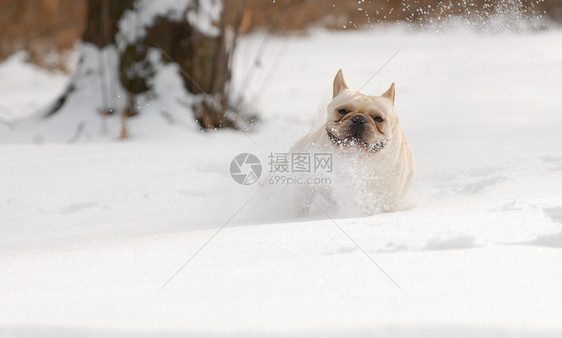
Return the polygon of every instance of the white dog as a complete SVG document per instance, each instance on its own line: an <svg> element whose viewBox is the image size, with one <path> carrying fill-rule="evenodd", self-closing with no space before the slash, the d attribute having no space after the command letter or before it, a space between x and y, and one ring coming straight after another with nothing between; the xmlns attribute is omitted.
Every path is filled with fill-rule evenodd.
<svg viewBox="0 0 562 338"><path fill-rule="evenodd" d="M350 194L360 193L366 213L389 212L396 210L399 201L407 192L414 178L415 168L412 152L400 127L394 107L395 87L394 82L382 96L370 96L348 89L340 69L333 82L333 98L327 107L328 120L315 130L298 141L291 149L291 153L312 153L320 150L332 152L335 167L344 168L348 165L350 173L349 180L338 185L338 192L348 188ZM302 215L307 213L319 191L335 207L341 206L340 197L334 195L334 190L328 187L300 186L295 200L297 213Z"/></svg>

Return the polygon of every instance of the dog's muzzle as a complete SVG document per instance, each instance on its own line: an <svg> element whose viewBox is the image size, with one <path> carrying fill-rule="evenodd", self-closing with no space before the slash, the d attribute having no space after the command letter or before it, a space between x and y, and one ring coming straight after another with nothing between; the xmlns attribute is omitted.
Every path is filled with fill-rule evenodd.
<svg viewBox="0 0 562 338"><path fill-rule="evenodd" d="M331 141L336 145L340 147L351 147L356 146L364 149L371 152L377 152L383 149L390 140L386 139L374 144L368 143L361 139L356 137L348 137L344 139L337 138L329 129L326 129L328 135Z"/></svg>

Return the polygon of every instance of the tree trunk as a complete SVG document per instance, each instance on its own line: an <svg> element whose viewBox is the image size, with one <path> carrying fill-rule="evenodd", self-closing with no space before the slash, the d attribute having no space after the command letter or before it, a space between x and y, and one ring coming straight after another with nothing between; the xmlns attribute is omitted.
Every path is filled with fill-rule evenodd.
<svg viewBox="0 0 562 338"><path fill-rule="evenodd" d="M94 105L93 109L103 120L116 113L120 118L111 120L118 124L121 137L126 137L132 133L127 128L127 118L152 113L141 107L141 103L165 97L169 94L157 85L162 77L159 73L169 65L175 65L185 93L184 99L176 98L183 105L176 105L170 100L175 111L169 111L170 107L162 107L160 112L162 116L193 114L198 124L205 129L240 127L232 110L229 94L231 75L231 58L233 54L244 9L244 0L185 0L183 4L173 3L171 8L164 8L166 4L155 1L129 0L88 0L87 24L82 39L83 51L78 69L66 91L44 116L53 117L66 110L74 110L71 114L81 114L72 108L78 103L67 104L79 92L98 90L97 102L81 102L85 105ZM87 97L85 92L78 97Z"/></svg>

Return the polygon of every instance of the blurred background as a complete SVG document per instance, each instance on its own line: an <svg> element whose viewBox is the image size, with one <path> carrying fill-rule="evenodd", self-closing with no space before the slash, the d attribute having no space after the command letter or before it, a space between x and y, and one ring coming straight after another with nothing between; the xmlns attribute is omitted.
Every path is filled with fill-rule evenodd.
<svg viewBox="0 0 562 338"><path fill-rule="evenodd" d="M244 18L239 29L243 34L262 29L275 34L302 34L310 27L322 27L333 30L356 29L365 28L376 24L399 21L423 24L433 20L438 21L453 15L468 17L478 15L478 21L499 11L516 9L515 13L522 15L543 15L554 22L562 22L562 0L528 1L493 1L487 0L469 1L401 0L377 1L338 0L247 0L242 3L244 7ZM47 69L67 70L67 54L73 50L82 36L87 25L89 6L99 6L104 0L0 0L0 62L17 51L24 50L29 53L29 61Z"/></svg>
<svg viewBox="0 0 562 338"><path fill-rule="evenodd" d="M558 25L562 20L562 0L448 1L420 0L333 0L209 0L166 2L139 0L0 0L0 63L17 54L20 60L50 72L72 75L69 83L59 96L48 105L38 103L24 114L0 97L0 122L13 128L23 117L32 115L49 118L51 126L45 129L65 131L67 141L84 130L101 128L102 133L127 138L130 134L128 118L142 115L161 116L166 123L188 125L195 119L195 126L202 129L230 128L248 130L253 128L260 115L255 106L242 95L236 94L234 77L242 78L237 85L245 87L260 64L260 56L267 47L267 37L257 49L256 62L242 74L233 74L233 59L239 38L256 33L271 37L305 35L314 30L343 31L368 30L391 25L402 25L411 31L421 30L446 31L458 25L474 30L527 32L545 30L548 25ZM82 116L68 115L79 108ZM177 69L169 70L168 65L178 65ZM170 80L179 74L178 81ZM13 87L8 80L6 87Z"/></svg>

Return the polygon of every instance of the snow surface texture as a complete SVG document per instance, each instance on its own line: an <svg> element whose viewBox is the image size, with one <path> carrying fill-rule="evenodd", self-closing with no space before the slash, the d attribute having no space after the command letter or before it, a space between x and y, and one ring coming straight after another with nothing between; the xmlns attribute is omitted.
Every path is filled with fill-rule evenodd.
<svg viewBox="0 0 562 338"><path fill-rule="evenodd" d="M137 126L130 141L122 142L97 132L73 145L50 142L58 138L47 130L0 127L0 270L0 336L134 336L259 336L416 337L421 336L546 337L562 335L562 132L562 32L476 34L468 32L449 34L414 33L399 29L381 29L370 32L336 33L316 32L310 36L293 38L269 37L267 50L248 87L237 89L259 107L263 121L259 132L246 135L236 132L199 133L185 124L171 126L157 114L130 120ZM407 207L400 212L361 218L327 216L316 209L307 219L291 216L286 187L264 185L240 186L232 180L228 171L232 158L240 152L255 152L265 165L270 152L285 152L295 140L325 118L324 108L330 98L332 78L341 67L351 88L359 88L401 46L403 50L361 91L380 95L394 80L397 85L396 104L402 127L416 156L418 173ZM47 81L46 74L12 59L0 66L0 104L17 115L27 105L43 105L63 88L58 74ZM242 40L235 59L236 83L241 84L265 36L255 35ZM224 225L228 224L160 291L165 282ZM345 231L404 291L399 290L339 228Z"/></svg>

